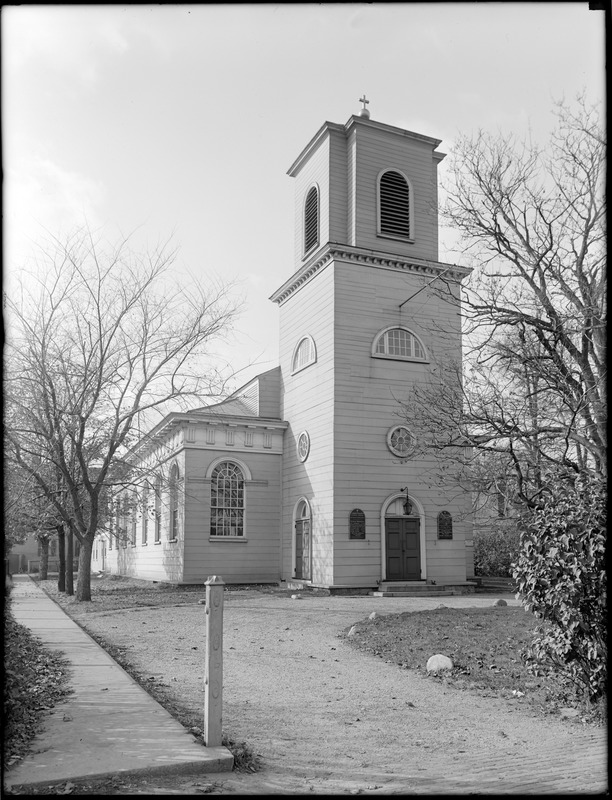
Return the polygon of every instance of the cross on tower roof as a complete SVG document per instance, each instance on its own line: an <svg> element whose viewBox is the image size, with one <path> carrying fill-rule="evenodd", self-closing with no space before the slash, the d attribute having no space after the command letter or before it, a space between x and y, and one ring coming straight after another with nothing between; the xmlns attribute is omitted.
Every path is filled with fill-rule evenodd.
<svg viewBox="0 0 612 800"><path fill-rule="evenodd" d="M365 92L363 96L363 97L359 99L360 101L363 105L362 109L360 111L360 116L365 118L369 118L370 117L370 113L366 106L370 101L366 99Z"/></svg>

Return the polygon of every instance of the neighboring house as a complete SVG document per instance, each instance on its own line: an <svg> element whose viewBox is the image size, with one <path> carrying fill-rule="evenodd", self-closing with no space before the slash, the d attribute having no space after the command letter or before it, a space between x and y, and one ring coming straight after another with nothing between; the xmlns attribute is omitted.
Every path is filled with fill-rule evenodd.
<svg viewBox="0 0 612 800"><path fill-rule="evenodd" d="M365 110L344 125L325 122L288 171L295 180L295 271L271 297L280 313L280 365L253 379L224 402L187 413L171 413L141 441L132 453L145 478L142 491L127 496L115 511L112 536L101 535L92 568L158 581L201 583L216 573L228 583L274 582L291 579L333 589L372 589L383 581L426 581L460 585L473 575L469 493L457 495L455 486L442 491L426 478L434 459L412 456L418 431L401 419L398 401L411 383L425 379L440 357L461 359L460 317L455 304L444 302L427 287L443 272L456 292L468 269L438 262L437 166L445 154L435 152L440 140L370 120Z"/></svg>
<svg viewBox="0 0 612 800"><path fill-rule="evenodd" d="M40 542L36 537L30 536L22 543L13 545L8 556L10 574L16 574L22 572L39 572L42 553L42 546ZM59 567L58 546L58 542L56 536L49 539L48 571L56 573ZM75 569L79 551L79 545L75 538L74 547Z"/></svg>

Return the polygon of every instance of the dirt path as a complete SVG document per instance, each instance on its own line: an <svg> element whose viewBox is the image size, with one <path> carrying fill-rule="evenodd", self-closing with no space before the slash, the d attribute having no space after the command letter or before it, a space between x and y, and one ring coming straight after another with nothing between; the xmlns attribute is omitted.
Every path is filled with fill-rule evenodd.
<svg viewBox="0 0 612 800"><path fill-rule="evenodd" d="M414 793L528 791L534 793L591 792L605 789L606 745L603 729L584 728L565 720L535 717L510 702L448 687L351 648L337 633L374 611L388 613L435 608L440 602L448 606L491 605L495 598L489 596L431 599L307 597L301 600L249 592L226 596L224 634L224 728L234 739L247 741L262 757L264 769L255 775L218 776L217 790L222 793ZM88 615L82 621L90 631L129 649L129 660L193 709L203 709L204 605L129 610Z"/></svg>

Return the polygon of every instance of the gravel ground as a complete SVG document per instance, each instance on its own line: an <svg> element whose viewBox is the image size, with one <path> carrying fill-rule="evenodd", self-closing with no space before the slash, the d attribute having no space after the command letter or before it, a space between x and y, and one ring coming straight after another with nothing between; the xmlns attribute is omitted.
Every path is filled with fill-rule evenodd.
<svg viewBox="0 0 612 800"><path fill-rule="evenodd" d="M524 791L528 793L600 792L606 789L606 731L557 718L538 717L520 707L520 702L460 691L352 648L337 635L349 625L367 617L371 612L386 613L431 609L440 604L457 607L493 604L495 596L430 598L310 597L295 600L283 595L248 592L226 593L224 612L224 730L235 740L248 742L262 758L263 770L254 775L217 776L215 789L220 793L456 793ZM203 710L205 606L191 602L186 605L84 613L77 619L87 630L124 649L131 663L186 707ZM519 605L512 596L504 596L510 605Z"/></svg>

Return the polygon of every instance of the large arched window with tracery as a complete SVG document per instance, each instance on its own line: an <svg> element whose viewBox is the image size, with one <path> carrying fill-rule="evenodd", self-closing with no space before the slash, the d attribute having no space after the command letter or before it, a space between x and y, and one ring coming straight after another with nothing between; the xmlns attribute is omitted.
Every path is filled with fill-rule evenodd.
<svg viewBox="0 0 612 800"><path fill-rule="evenodd" d="M238 465L230 461L223 461L216 466L211 475L211 536L220 537L244 537L245 482L244 474Z"/></svg>

